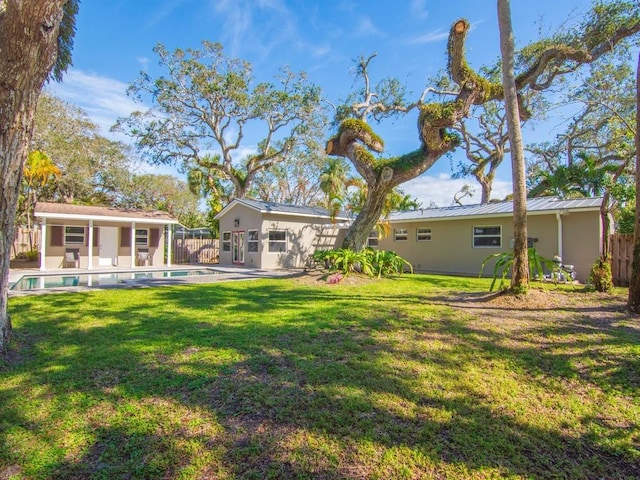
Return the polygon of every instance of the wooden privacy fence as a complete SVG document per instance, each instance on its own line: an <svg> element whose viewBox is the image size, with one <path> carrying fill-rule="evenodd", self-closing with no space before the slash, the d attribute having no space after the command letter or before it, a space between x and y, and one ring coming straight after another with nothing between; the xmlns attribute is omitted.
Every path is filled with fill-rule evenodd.
<svg viewBox="0 0 640 480"><path fill-rule="evenodd" d="M37 228L32 229L31 234L31 242L29 236L29 232L26 228L16 227L15 231L14 240L12 247L11 256L14 258L19 257L28 252L32 249L37 251L40 246L40 230Z"/></svg>
<svg viewBox="0 0 640 480"><path fill-rule="evenodd" d="M629 280L631 272L631 268L633 249L633 235L629 234L614 234L609 237L610 245L613 283L617 286L625 287L629 285Z"/></svg>
<svg viewBox="0 0 640 480"><path fill-rule="evenodd" d="M175 237L173 241L172 251L173 263L179 264L212 263L217 263L219 259L219 239L195 238L181 238Z"/></svg>

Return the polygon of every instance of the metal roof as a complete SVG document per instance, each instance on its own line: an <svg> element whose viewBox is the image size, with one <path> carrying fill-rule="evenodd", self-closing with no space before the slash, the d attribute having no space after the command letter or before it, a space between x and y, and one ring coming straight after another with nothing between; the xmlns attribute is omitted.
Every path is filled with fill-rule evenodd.
<svg viewBox="0 0 640 480"><path fill-rule="evenodd" d="M513 214L513 201L506 201L483 204L456 206L400 212L390 214L389 222L428 220L442 220L466 218L501 216L509 216ZM546 213L567 213L573 211L589 211L598 210L602 202L602 197L595 197L571 199L560 199L556 197L539 197L527 199L527 215Z"/></svg>
<svg viewBox="0 0 640 480"><path fill-rule="evenodd" d="M320 207L315 207L294 205L241 198L236 198L217 214L215 218L219 218L225 214L235 204L241 204L253 209L262 213L266 213L323 218L332 218L327 209ZM335 217L336 220L346 220L349 218L342 212Z"/></svg>

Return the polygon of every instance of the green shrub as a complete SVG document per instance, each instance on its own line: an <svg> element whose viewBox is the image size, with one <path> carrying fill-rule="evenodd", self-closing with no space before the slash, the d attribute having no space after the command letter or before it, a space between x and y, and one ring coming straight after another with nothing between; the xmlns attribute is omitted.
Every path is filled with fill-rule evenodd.
<svg viewBox="0 0 640 480"><path fill-rule="evenodd" d="M479 276L482 276L485 267L488 262L493 259L497 259L493 272L493 280L490 286L490 291L493 291L498 279L500 279L499 289L502 290L506 289L506 280L512 271L514 260L514 255L513 251L491 254L482 262ZM536 248L530 247L528 250L529 274L532 280L543 280L545 268L553 273L559 268L557 264L551 260L537 254Z"/></svg>
<svg viewBox="0 0 640 480"><path fill-rule="evenodd" d="M379 278L386 276L398 275L403 273L406 265L408 267L410 272L413 273L413 267L408 261L393 251L384 251L368 248L363 251L364 253L369 256L369 262L371 265L373 270L373 274Z"/></svg>
<svg viewBox="0 0 640 480"><path fill-rule="evenodd" d="M37 261L39 258L39 254L38 250L29 250L31 251L27 251L25 255L27 260L30 261Z"/></svg>
<svg viewBox="0 0 640 480"><path fill-rule="evenodd" d="M609 257L600 257L592 266L590 272L589 282L597 292L610 292L613 288L613 283L610 259Z"/></svg>
<svg viewBox="0 0 640 480"><path fill-rule="evenodd" d="M394 252L388 251L383 251L367 248L360 252L356 252L349 249L325 250L318 250L312 255L312 259L316 262L322 264L331 271L338 271L345 275L355 272L364 274L371 277L375 276L379 277L402 274L406 265L412 273L413 269L410 263Z"/></svg>

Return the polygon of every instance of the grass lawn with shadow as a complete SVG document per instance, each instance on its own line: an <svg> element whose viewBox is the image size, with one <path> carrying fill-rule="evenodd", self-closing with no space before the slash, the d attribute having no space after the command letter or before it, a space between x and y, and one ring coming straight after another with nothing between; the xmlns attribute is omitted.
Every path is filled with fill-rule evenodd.
<svg viewBox="0 0 640 480"><path fill-rule="evenodd" d="M9 307L15 334L8 354L0 359L0 478L31 479L270 479L450 479L527 478L640 479L640 322L624 311L624 290L612 295L588 294L575 287L547 287L537 305L486 295L491 280L408 274L398 278L331 285L302 279L273 279L126 290L110 290L10 298Z"/></svg>

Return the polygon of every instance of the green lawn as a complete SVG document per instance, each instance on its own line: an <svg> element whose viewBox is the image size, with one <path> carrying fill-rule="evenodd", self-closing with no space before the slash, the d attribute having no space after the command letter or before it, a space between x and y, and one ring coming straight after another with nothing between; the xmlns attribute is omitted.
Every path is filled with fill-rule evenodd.
<svg viewBox="0 0 640 480"><path fill-rule="evenodd" d="M105 479L430 479L550 478L557 479L640 478L640 322L622 311L622 297L595 295L567 289L553 298L568 298L554 307L530 310L489 302L481 310L470 300L487 291L490 280L419 275L355 284L311 284L294 279L266 280L10 298L15 338L10 354L0 361L0 478Z"/></svg>

